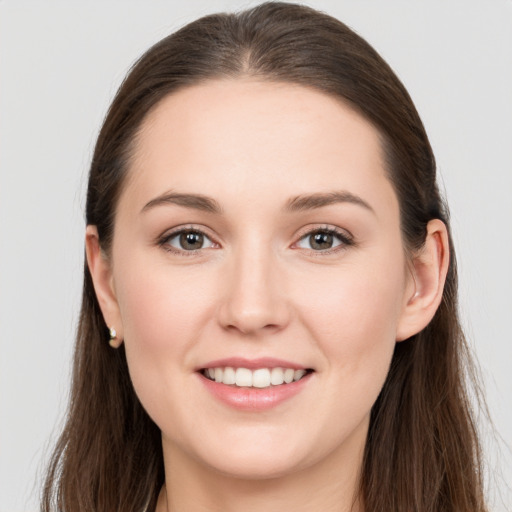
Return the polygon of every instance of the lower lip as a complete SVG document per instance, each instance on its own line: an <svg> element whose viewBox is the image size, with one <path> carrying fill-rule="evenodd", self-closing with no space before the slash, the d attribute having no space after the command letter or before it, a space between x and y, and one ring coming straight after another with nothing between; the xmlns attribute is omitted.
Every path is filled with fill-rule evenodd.
<svg viewBox="0 0 512 512"><path fill-rule="evenodd" d="M205 386L215 397L225 404L236 409L248 411L259 411L271 409L286 401L301 392L311 378L312 373L306 375L298 381L286 384L264 388L246 387L237 387L223 384L211 380L199 373L198 375Z"/></svg>

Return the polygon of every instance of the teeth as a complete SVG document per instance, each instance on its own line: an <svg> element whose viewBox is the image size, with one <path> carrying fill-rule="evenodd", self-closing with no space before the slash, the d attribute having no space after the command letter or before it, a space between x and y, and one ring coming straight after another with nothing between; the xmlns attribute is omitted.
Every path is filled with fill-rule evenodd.
<svg viewBox="0 0 512 512"><path fill-rule="evenodd" d="M242 387L246 387L265 388L289 383L300 380L308 372L304 369L296 370L289 368L263 368L252 371L246 368L218 367L216 368L209 368L204 371L204 375L215 382Z"/></svg>
<svg viewBox="0 0 512 512"><path fill-rule="evenodd" d="M252 384L254 386L252 387L263 388L269 387L271 383L270 372L268 369L258 369L253 372Z"/></svg>
<svg viewBox="0 0 512 512"><path fill-rule="evenodd" d="M287 384L292 382L294 377L294 370L292 369L285 369L284 372L284 382L287 383Z"/></svg>
<svg viewBox="0 0 512 512"><path fill-rule="evenodd" d="M300 380L306 373L306 370L300 369L302 370L296 370L294 373L294 375L293 380L296 381Z"/></svg>
<svg viewBox="0 0 512 512"><path fill-rule="evenodd" d="M235 373L236 386L252 387L252 373L249 369L243 368L237 368L237 369Z"/></svg>
<svg viewBox="0 0 512 512"><path fill-rule="evenodd" d="M222 382L228 385L232 385L236 383L236 376L235 371L234 369L230 367L226 367L224 370Z"/></svg>
<svg viewBox="0 0 512 512"><path fill-rule="evenodd" d="M272 385L280 385L284 383L284 379L283 370L282 368L273 368L271 371L271 377L270 375Z"/></svg>

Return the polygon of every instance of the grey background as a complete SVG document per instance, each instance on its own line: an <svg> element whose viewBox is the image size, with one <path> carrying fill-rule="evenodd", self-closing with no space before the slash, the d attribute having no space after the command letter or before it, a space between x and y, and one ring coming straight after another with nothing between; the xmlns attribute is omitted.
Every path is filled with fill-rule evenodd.
<svg viewBox="0 0 512 512"><path fill-rule="evenodd" d="M113 94L131 63L151 44L183 24L205 13L236 9L255 4L236 0L142 1L0 1L0 512L37 511L38 480L65 411L72 344L80 298L83 257L83 208L87 168L98 129ZM512 337L510 327L512 304L512 1L310 0L308 4L333 14L366 38L386 58L408 88L422 116L437 156L442 185L450 203L461 277L461 309L467 333L481 366L489 405L499 441L486 425L483 429L489 466L490 495L496 511L512 510L512 498L505 482L512 483Z"/></svg>

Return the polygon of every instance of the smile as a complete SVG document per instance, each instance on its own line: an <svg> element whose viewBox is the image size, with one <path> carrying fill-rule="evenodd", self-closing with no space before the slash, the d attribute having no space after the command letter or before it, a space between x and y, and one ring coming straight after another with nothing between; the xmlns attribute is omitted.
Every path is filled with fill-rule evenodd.
<svg viewBox="0 0 512 512"><path fill-rule="evenodd" d="M312 370L275 367L273 368L260 368L253 370L242 367L213 367L201 370L202 375L208 379L215 382L237 387L256 388L267 388L299 381Z"/></svg>

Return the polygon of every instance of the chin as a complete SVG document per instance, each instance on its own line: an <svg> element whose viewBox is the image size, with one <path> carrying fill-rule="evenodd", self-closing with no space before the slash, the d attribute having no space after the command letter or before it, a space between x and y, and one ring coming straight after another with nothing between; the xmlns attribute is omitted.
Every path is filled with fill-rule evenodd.
<svg viewBox="0 0 512 512"><path fill-rule="evenodd" d="M210 467L224 476L237 479L250 480L268 480L281 478L300 470L301 466L297 461L283 460L284 459L277 460L276 457L267 456L255 458L251 457L240 457L232 458Z"/></svg>
<svg viewBox="0 0 512 512"><path fill-rule="evenodd" d="M196 452L194 458L208 468L218 473L232 478L254 480L275 479L295 472L308 465L304 455L297 447L291 444L287 446L281 442L277 447L275 442L266 443L260 438L259 442L243 443L232 442L228 447L224 446L213 447L212 445L205 447L204 453Z"/></svg>

